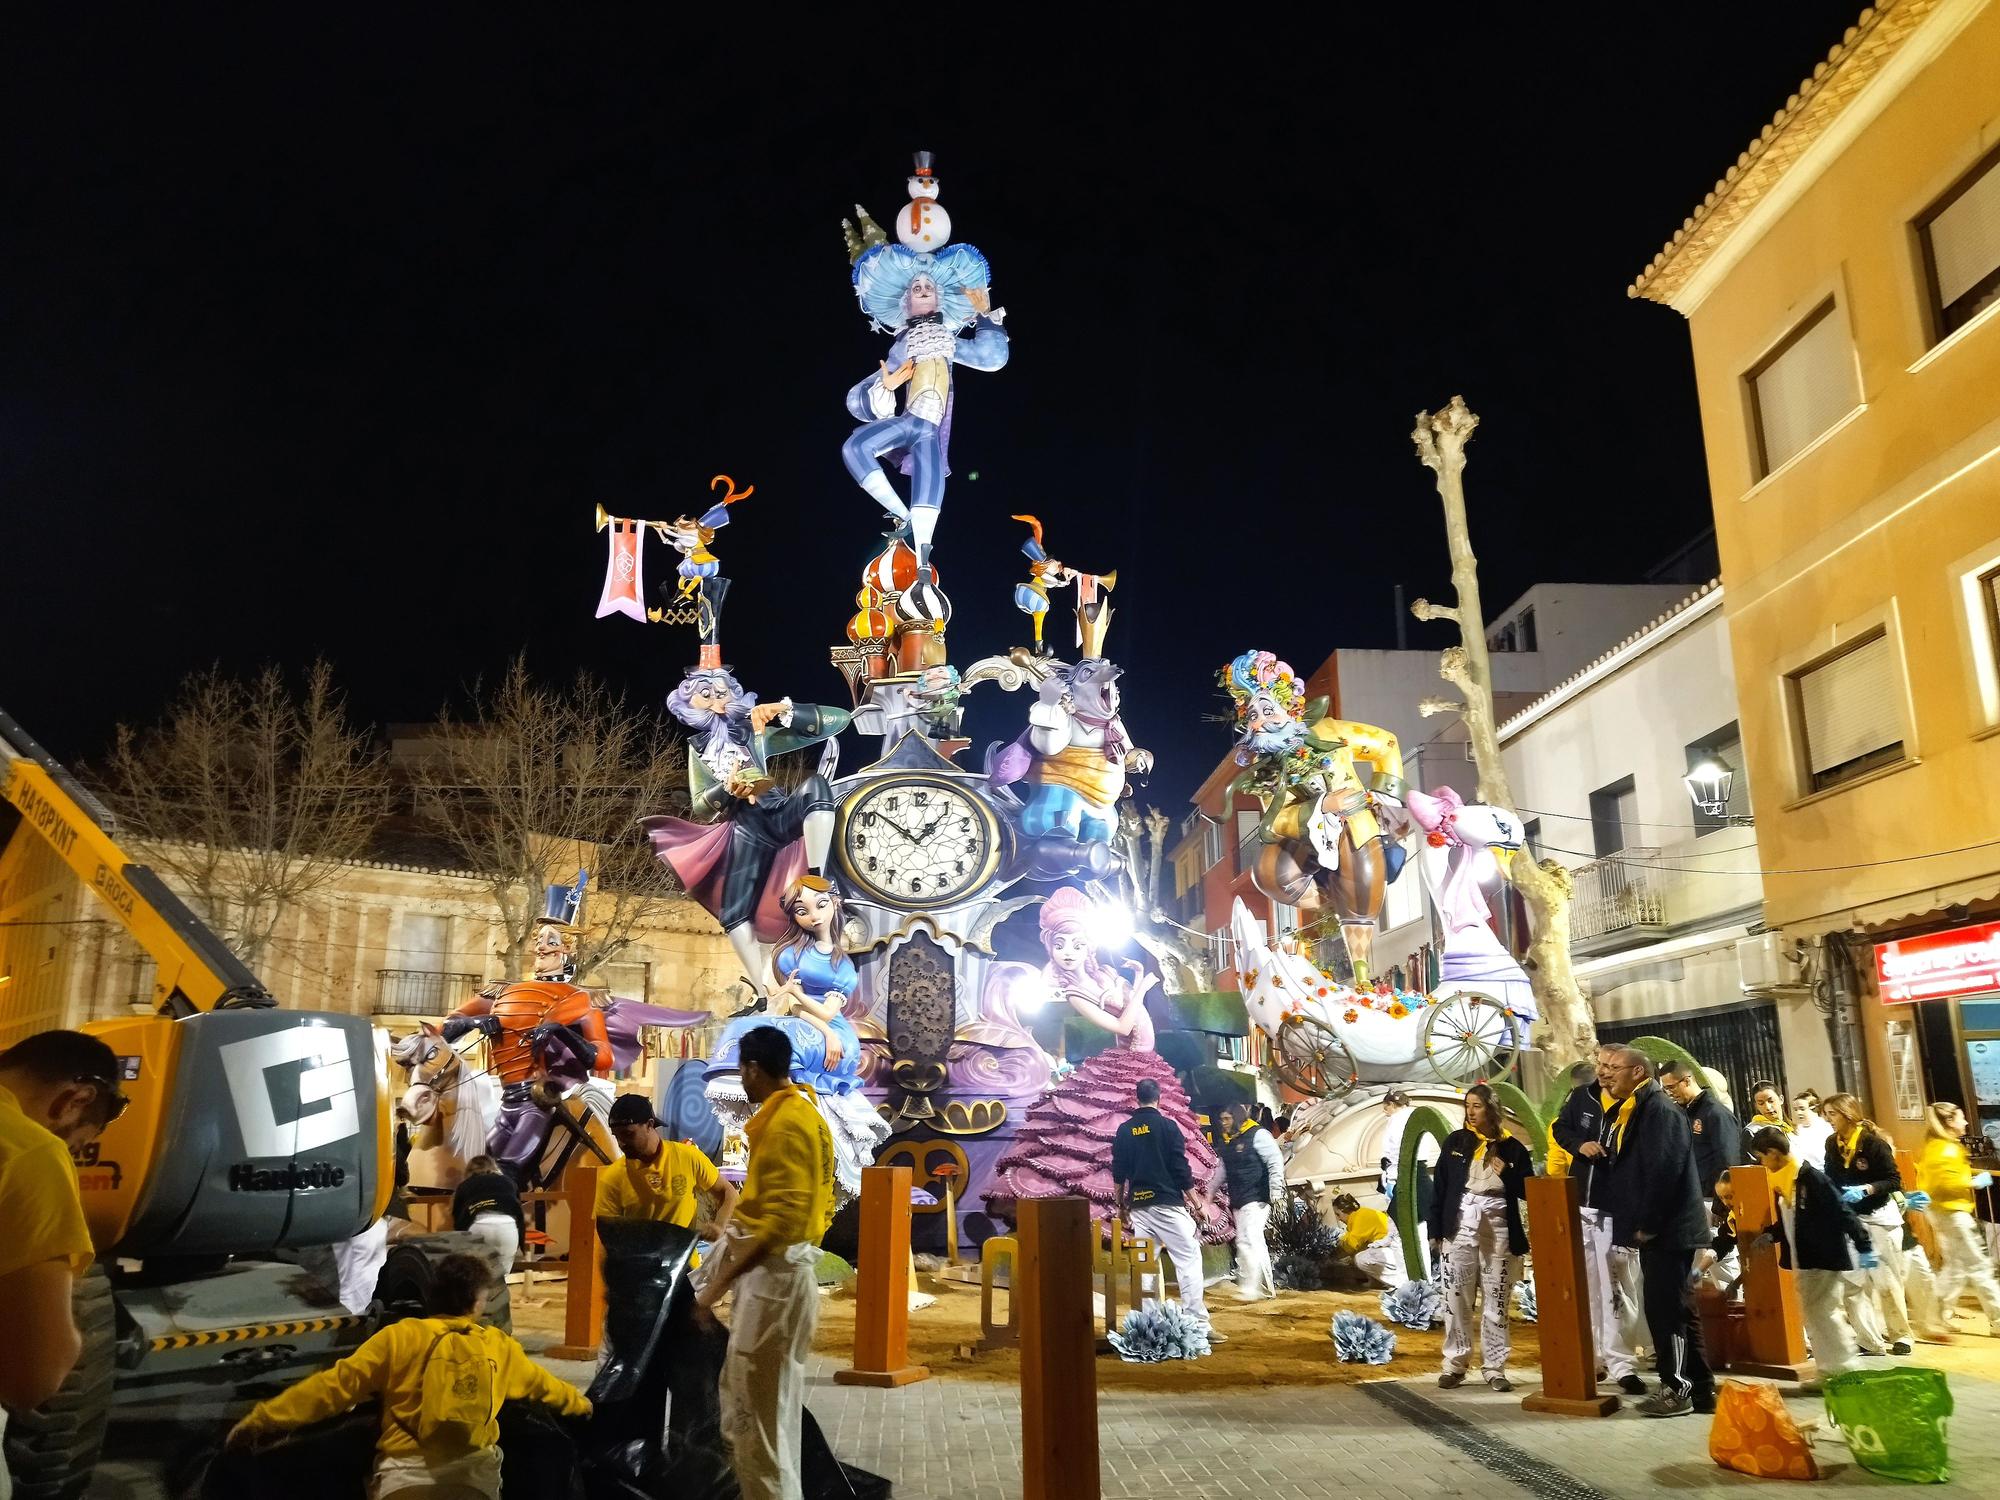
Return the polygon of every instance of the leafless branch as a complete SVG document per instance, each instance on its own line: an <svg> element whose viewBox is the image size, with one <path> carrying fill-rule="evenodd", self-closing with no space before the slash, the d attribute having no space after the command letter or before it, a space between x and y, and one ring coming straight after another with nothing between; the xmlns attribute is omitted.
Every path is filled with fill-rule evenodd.
<svg viewBox="0 0 2000 1500"><path fill-rule="evenodd" d="M246 682L227 678L216 667L189 677L159 724L142 731L120 724L113 752L94 780L118 819L146 846L148 856L247 965L257 968L280 925L339 874L343 862L363 856L388 807L387 765L365 731L350 726L326 662L311 666L298 696L275 666Z"/></svg>
<svg viewBox="0 0 2000 1500"><path fill-rule="evenodd" d="M660 714L639 711L587 673L559 689L535 681L519 657L496 683L474 685L466 711L443 710L410 770L419 814L446 839L466 866L485 882L502 920L508 974L518 974L542 911L545 886L571 880L579 867L591 872L589 911L577 946L580 979L630 946L638 929L655 921L675 895L673 878L655 858L636 824L645 815L686 810L685 759Z"/></svg>

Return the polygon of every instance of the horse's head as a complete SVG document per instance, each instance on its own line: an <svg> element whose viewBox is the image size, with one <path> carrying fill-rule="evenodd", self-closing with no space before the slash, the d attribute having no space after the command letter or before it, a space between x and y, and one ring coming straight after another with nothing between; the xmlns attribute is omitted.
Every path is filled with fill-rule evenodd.
<svg viewBox="0 0 2000 1500"><path fill-rule="evenodd" d="M397 1119L419 1127L430 1123L443 1107L443 1097L458 1086L463 1074L463 1061L434 1024L422 1023L419 1031L391 1045L391 1057L408 1071L409 1086L397 1102L395 1112Z"/></svg>
<svg viewBox="0 0 2000 1500"><path fill-rule="evenodd" d="M1413 820L1426 831L1425 846L1418 851L1425 882L1443 915L1447 934L1485 922L1491 913L1486 893L1497 890L1514 855L1524 844L1524 829L1513 811L1489 804L1464 804L1451 788L1441 788L1435 796L1411 790L1407 804Z"/></svg>

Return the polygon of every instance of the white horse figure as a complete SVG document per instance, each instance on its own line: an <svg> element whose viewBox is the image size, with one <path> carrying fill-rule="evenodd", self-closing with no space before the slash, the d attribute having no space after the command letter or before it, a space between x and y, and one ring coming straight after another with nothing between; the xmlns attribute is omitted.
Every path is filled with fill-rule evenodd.
<svg viewBox="0 0 2000 1500"><path fill-rule="evenodd" d="M1520 819L1507 809L1485 804L1467 804L1448 786L1433 794L1410 790L1405 804L1413 822L1427 834L1418 854L1419 869L1444 931L1439 980L1431 996L1435 1004L1469 992L1495 998L1523 1022L1532 1022L1538 1015L1530 981L1490 926L1492 911L1489 898L1504 889L1506 867L1524 844Z"/></svg>
<svg viewBox="0 0 2000 1500"><path fill-rule="evenodd" d="M487 1138L499 1114L500 1084L489 1074L475 1071L464 1055L480 1044L477 1031L462 1040L463 1051L444 1039L437 1026L424 1022L418 1031L391 1044L390 1057L408 1071L410 1083L395 1105L396 1120L411 1126L411 1186L454 1189L464 1176L466 1162L487 1151Z"/></svg>

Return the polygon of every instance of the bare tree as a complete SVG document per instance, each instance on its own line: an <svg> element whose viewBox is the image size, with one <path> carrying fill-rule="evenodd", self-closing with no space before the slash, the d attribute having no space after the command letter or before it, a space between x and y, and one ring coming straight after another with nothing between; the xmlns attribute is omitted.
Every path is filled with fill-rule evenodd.
<svg viewBox="0 0 2000 1500"><path fill-rule="evenodd" d="M545 887L570 881L580 866L592 874L586 925L578 940L577 971L580 980L630 946L638 929L660 917L678 888L635 824L644 815L686 811L686 773L681 749L659 714L638 711L598 680L582 672L562 689L536 682L519 656L494 685L474 685L468 712L441 711L429 742L410 769L419 812L452 846L468 870L485 882L501 915L508 977L523 975L527 949L544 910Z"/></svg>
<svg viewBox="0 0 2000 1500"><path fill-rule="evenodd" d="M1437 413L1418 413L1413 436L1419 460L1436 474L1436 487L1443 503L1456 603L1448 607L1417 599L1411 610L1421 620L1450 620L1459 627L1460 644L1441 653L1440 675L1460 689L1461 701L1429 697L1418 706L1424 715L1455 711L1465 723L1478 775L1478 800L1510 809L1514 806L1499 746L1476 560L1470 540L1463 484L1465 451L1479 420L1457 396ZM1551 1036L1551 1063L1558 1068L1590 1054L1595 1038L1593 1017L1569 966L1570 912L1573 883L1568 871L1554 861L1516 858L1508 871L1531 916L1531 942L1523 964Z"/></svg>
<svg viewBox="0 0 2000 1500"><path fill-rule="evenodd" d="M388 807L385 761L367 733L350 725L327 663L318 660L308 671L300 698L274 666L247 682L227 678L216 668L188 677L160 723L145 731L119 725L114 751L94 780L118 820L147 845L147 856L246 964L257 969L278 928L319 889L337 877L344 862L363 856Z"/></svg>

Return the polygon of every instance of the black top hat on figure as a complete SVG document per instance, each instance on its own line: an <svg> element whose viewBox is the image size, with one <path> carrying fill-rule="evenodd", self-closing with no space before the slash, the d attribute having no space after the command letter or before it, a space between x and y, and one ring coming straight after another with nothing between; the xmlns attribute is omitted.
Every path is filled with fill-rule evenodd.
<svg viewBox="0 0 2000 1500"><path fill-rule="evenodd" d="M575 881L569 885L556 884L545 887L545 908L542 921L573 932L580 924L588 878L587 871L579 869Z"/></svg>
<svg viewBox="0 0 2000 1500"><path fill-rule="evenodd" d="M934 165L934 152L920 150L913 153L913 167L911 176L929 181L937 180Z"/></svg>

